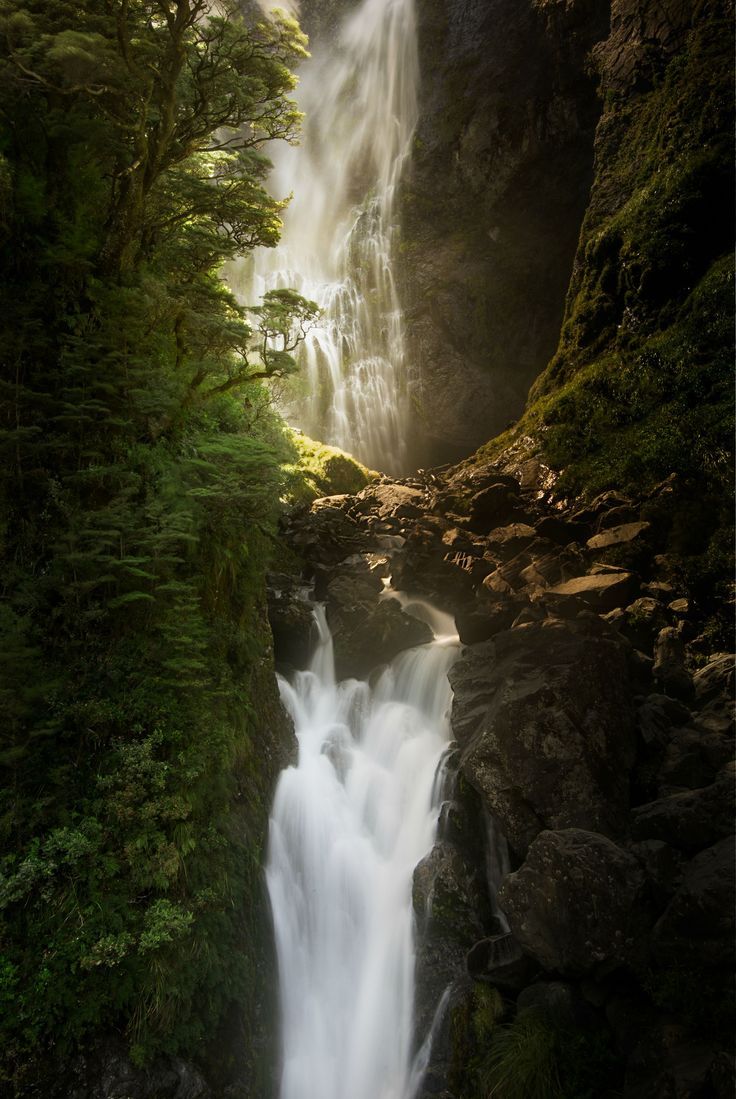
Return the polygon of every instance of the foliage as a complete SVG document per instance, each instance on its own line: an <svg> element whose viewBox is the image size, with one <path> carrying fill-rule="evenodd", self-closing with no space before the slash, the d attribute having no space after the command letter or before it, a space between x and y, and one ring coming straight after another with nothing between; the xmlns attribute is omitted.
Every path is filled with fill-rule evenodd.
<svg viewBox="0 0 736 1099"><path fill-rule="evenodd" d="M287 429L284 436L281 453L284 472L287 477L287 495L289 500L296 503L308 502L319 497L345 493L353 494L358 492L379 475L369 470L353 457L338 448L317 442L298 432L292 432Z"/></svg>
<svg viewBox="0 0 736 1099"><path fill-rule="evenodd" d="M217 275L224 261L256 245L277 242L283 203L265 192L265 141L295 138L300 117L289 95L306 42L286 16L244 24L236 4L194 0L4 0L0 6L0 510L0 699L6 719L0 732L0 1000L11 1007L0 1020L0 1078L23 1094L51 1055L67 1058L94 1033L114 1028L125 1032L141 1059L160 1047L195 1054L234 1000L248 1014L259 962L260 860L269 784L278 765L278 721L257 722L255 705L268 709L262 589L283 482L276 451L279 437L259 380L293 369L290 352L317 314L314 304L284 290L246 312Z"/></svg>
<svg viewBox="0 0 736 1099"><path fill-rule="evenodd" d="M552 1016L540 1009L529 1008L519 1012L513 1022L496 1027L481 1075L483 1094L492 1099L595 1099L600 1093L601 1080L615 1081L615 1060L606 1031L596 1028L583 1028Z"/></svg>

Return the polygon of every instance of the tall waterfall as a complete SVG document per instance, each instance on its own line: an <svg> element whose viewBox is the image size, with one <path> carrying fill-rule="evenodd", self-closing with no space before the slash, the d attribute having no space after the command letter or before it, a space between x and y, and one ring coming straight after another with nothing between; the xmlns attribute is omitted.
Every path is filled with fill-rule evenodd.
<svg viewBox="0 0 736 1099"><path fill-rule="evenodd" d="M433 625L436 641L399 655L373 686L353 680L336 684L330 632L322 608L316 610L320 639L310 670L297 673L293 685L281 680L282 697L295 722L299 745L298 765L282 773L272 813L267 878L274 917L281 989L284 1062L280 1099L412 1099L421 1078L422 1058L412 1059L414 973L412 883L413 868L432 847L439 809L436 776L449 736L447 716L451 695L446 673L458 654L452 619L422 604L412 607Z"/></svg>
<svg viewBox="0 0 736 1099"><path fill-rule="evenodd" d="M397 246L396 204L397 188L409 151L417 116L418 64L413 0L363 0L343 22L336 40L315 44L313 58L303 66L297 98L306 118L301 146L281 148L274 157L273 193L294 196L286 215L281 245L275 250L261 249L255 260L254 298L268 290L289 285L321 306L324 316L301 350L302 383L300 391L285 399L284 414L289 422L321 440L348 450L369 466L394 474L407 472L403 436L407 420L404 335L401 310L394 281L393 261Z"/></svg>

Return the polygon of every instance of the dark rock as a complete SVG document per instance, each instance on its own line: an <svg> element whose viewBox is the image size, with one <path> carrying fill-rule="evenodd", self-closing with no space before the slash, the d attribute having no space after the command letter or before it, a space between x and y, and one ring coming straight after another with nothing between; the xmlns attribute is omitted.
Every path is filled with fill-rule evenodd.
<svg viewBox="0 0 736 1099"><path fill-rule="evenodd" d="M535 529L538 535L556 543L562 546L566 546L573 542L584 543L589 536L590 529L588 524L575 521L551 515L542 518L535 525Z"/></svg>
<svg viewBox="0 0 736 1099"><path fill-rule="evenodd" d="M336 672L340 679L350 677L360 678L368 674L378 663L388 662L401 651L431 641L433 634L428 624L405 613L397 600L380 598L383 587L382 581L364 562L362 569L339 575L329 583L326 594L327 616L333 636Z"/></svg>
<svg viewBox="0 0 736 1099"><path fill-rule="evenodd" d="M664 695L652 694L647 697L638 709L638 727L643 740L647 745L654 744L666 745L670 740L672 728L689 722L691 715L690 710L680 701Z"/></svg>
<svg viewBox="0 0 736 1099"><path fill-rule="evenodd" d="M273 636L275 661L279 664L299 669L307 668L314 647L316 632L313 607L303 586L291 577L283 575L271 575L268 580L267 596L268 604L268 616Z"/></svg>
<svg viewBox="0 0 736 1099"><path fill-rule="evenodd" d="M614 608L628 605L638 589L638 580L632 573L618 570L592 575L577 577L551 588L552 595L580 600L599 613L603 613Z"/></svg>
<svg viewBox="0 0 736 1099"><path fill-rule="evenodd" d="M378 482L368 486L354 497L353 511L363 515L372 514L381 519L408 517L412 518L421 514L422 506L427 503L425 494L421 489L394 482Z"/></svg>
<svg viewBox="0 0 736 1099"><path fill-rule="evenodd" d="M632 844L629 849L639 859L646 873L648 894L655 909L661 910L674 894L682 879L682 873L685 860L681 852L667 843L655 839Z"/></svg>
<svg viewBox="0 0 736 1099"><path fill-rule="evenodd" d="M685 852L696 852L729 834L733 820L733 775L725 770L712 785L704 788L677 793L640 806L632 810L632 834L636 840L660 840L670 844Z"/></svg>
<svg viewBox="0 0 736 1099"><path fill-rule="evenodd" d="M685 648L682 639L673 627L665 627L658 634L655 642L653 675L656 681L664 693L686 700L692 699L694 692L693 680L685 665Z"/></svg>
<svg viewBox="0 0 736 1099"><path fill-rule="evenodd" d="M671 618L663 604L649 595L638 599L625 608L622 621L618 623L619 630L635 647L645 652L652 653L654 638L670 623Z"/></svg>
<svg viewBox="0 0 736 1099"><path fill-rule="evenodd" d="M486 981L506 993L517 993L539 974L539 966L534 960L526 955L511 934L503 933L482 940L475 944L468 953L466 961L469 974L476 980Z"/></svg>
<svg viewBox="0 0 736 1099"><path fill-rule="evenodd" d="M736 855L733 836L729 836L699 854L684 868L682 883L654 928L652 938L652 947L655 958L662 965L678 964L684 955L691 955L700 967L725 965L734 961L734 908L736 904L736 883L734 870Z"/></svg>
<svg viewBox="0 0 736 1099"><path fill-rule="evenodd" d="M471 522L480 529L487 530L492 526L508 518L513 512L517 504L519 486L515 481L515 492L503 483L493 484L476 493L471 499L469 509Z"/></svg>
<svg viewBox="0 0 736 1099"><path fill-rule="evenodd" d="M487 541L490 548L504 556L514 553L518 553L520 549L531 544L536 538L536 534L533 528L525 523L520 522L496 528L487 535Z"/></svg>
<svg viewBox="0 0 736 1099"><path fill-rule="evenodd" d="M413 880L413 901L417 924L416 983L417 1032L423 1035L427 1033L437 1006L445 989L464 972L464 958L473 943L485 934L492 921L488 893L477 869L453 843L442 839L416 867Z"/></svg>
<svg viewBox="0 0 736 1099"><path fill-rule="evenodd" d="M536 959L545 969L571 975L610 971L621 966L635 966L642 960L649 917L644 902L645 876L637 859L604 836L579 829L543 832L532 844L522 867L505 879L499 895L499 904L507 917L513 934L524 951Z"/></svg>
<svg viewBox="0 0 736 1099"><path fill-rule="evenodd" d="M485 608L474 606L458 611L455 618L459 636L462 643L466 645L471 645L488 640L498 633L511 627L520 607L513 599L507 602Z"/></svg>
<svg viewBox="0 0 736 1099"><path fill-rule="evenodd" d="M658 1020L639 1033L639 1040L628 1059L624 1093L628 1099L650 1099L654 1096L676 1099L695 1099L708 1096L707 1084L718 1047L708 1040L693 1038L679 1024L663 1020Z"/></svg>
<svg viewBox="0 0 736 1099"><path fill-rule="evenodd" d="M455 694L452 712L452 726L461 751L461 770L497 817L512 848L522 855L536 834L546 828L583 827L616 835L624 828L628 813L628 773L634 758L634 730L626 659L618 642L609 636L596 634L590 622L571 624L549 619L501 633L492 641L466 648L450 675ZM604 630L600 620L591 615L597 628Z"/></svg>
<svg viewBox="0 0 736 1099"><path fill-rule="evenodd" d="M516 1002L518 1011L530 1010L539 1010L552 1017L557 1021L571 1023L575 1021L580 1009L580 994L574 986L568 983L560 981L539 981L524 988L519 994Z"/></svg>

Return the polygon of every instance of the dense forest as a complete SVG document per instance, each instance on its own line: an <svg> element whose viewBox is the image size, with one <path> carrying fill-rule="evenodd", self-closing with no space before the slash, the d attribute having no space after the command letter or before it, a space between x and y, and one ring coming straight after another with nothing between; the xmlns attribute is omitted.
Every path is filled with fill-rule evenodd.
<svg viewBox="0 0 736 1099"><path fill-rule="evenodd" d="M282 203L264 190L269 142L296 139L300 117L291 98L293 65L305 54L305 39L291 19L244 23L235 6L189 1L38 3L2 5L2 491L2 888L2 1079L14 1081L49 1051L68 1056L92 1029L124 1023L136 1060L159 1048L192 1050L232 998L250 996L248 965L234 965L260 864L258 768L250 768L253 686L266 651L260 600L289 451L260 382L294 369L293 351L317 307L293 294L275 292L246 312L218 277L223 261L278 238ZM243 768L252 778L237 835L230 804Z"/></svg>

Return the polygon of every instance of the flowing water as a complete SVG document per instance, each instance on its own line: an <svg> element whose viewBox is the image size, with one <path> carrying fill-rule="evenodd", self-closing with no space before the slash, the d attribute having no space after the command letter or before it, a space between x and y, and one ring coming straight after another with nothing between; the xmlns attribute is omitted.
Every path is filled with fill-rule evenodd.
<svg viewBox="0 0 736 1099"><path fill-rule="evenodd" d="M412 870L434 844L441 785L437 778L449 738L448 712L451 696L447 673L459 650L452 619L424 603L403 600L406 610L430 622L436 641L403 653L371 685L353 680L336 683L331 638L322 607L315 610L320 640L309 671L298 672L292 684L280 680L283 701L294 719L299 745L298 765L286 770L280 778L272 814L267 879L274 918L281 985L283 1060L281 1099L413 1099L427 1056L427 1045L413 1056L414 949L412 895Z"/></svg>
<svg viewBox="0 0 736 1099"><path fill-rule="evenodd" d="M372 468L395 474L407 473L404 434L408 420L403 322L394 276L394 260L398 244L396 219L397 189L409 152L417 115L418 68L414 0L364 0L347 16L333 41L314 44L313 57L302 67L297 98L305 117L302 144L275 152L272 186L275 195L292 195L279 248L258 250L254 278L246 271L231 278L244 299L255 300L267 289L291 287L320 305L324 315L300 351L300 391L284 400L285 419L309 435L349 451Z"/></svg>

